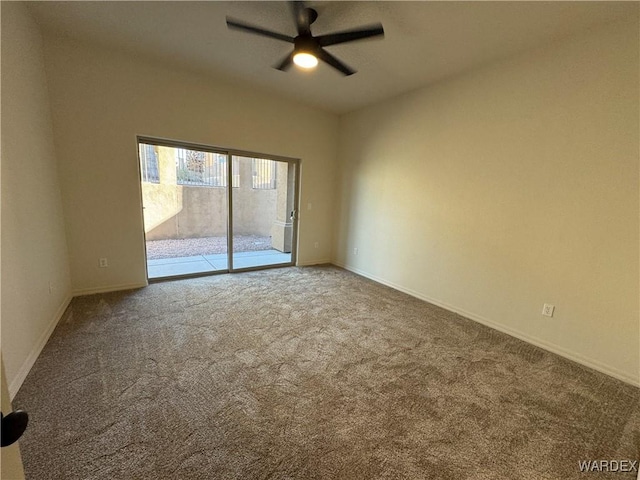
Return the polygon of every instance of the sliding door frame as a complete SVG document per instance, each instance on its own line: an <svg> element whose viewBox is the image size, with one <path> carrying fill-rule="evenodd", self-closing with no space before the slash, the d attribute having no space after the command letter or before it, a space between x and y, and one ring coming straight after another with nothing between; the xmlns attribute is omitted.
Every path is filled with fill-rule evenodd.
<svg viewBox="0 0 640 480"><path fill-rule="evenodd" d="M299 203L300 181L300 168L301 160L294 158L202 144L156 137L137 135L137 149L142 219L144 219L144 205L142 197L139 144L143 143L153 145L177 148L182 148L211 153L226 155L227 161L227 269L209 272L178 275L167 277L162 277L150 279L148 275L146 241L146 235L143 222L143 233L145 245L145 267L147 279L149 283L162 281L206 276L227 273L234 273L274 268L295 266L297 262ZM252 267L238 268L233 268L233 178L232 165L234 156L239 157L257 158L287 163L294 166L295 173L294 179L292 231L291 262Z"/></svg>
<svg viewBox="0 0 640 480"><path fill-rule="evenodd" d="M296 265L297 259L297 250L299 199L300 165L300 160L286 157L259 153L239 150L229 149L228 174L228 178L232 179L232 171L233 157L259 158L293 165L295 173L294 180L292 227L291 261L286 263L280 263L271 265L237 268L233 267L233 197L232 188L228 188L228 202L229 206L228 215L229 226L228 245L228 250L229 254L228 263L229 271L233 273L246 271L261 270L269 268L286 267Z"/></svg>

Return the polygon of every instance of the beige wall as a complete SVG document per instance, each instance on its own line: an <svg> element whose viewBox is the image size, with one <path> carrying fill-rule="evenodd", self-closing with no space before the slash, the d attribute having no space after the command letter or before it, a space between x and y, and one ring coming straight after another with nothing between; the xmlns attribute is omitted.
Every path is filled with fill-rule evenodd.
<svg viewBox="0 0 640 480"><path fill-rule="evenodd" d="M341 120L339 156L341 173L335 261L346 267L563 354L628 381L639 383L639 107L638 18L576 37L344 116ZM543 302L556 305L554 318L541 316Z"/></svg>
<svg viewBox="0 0 640 480"><path fill-rule="evenodd" d="M42 37L22 4L2 1L1 62L2 75L1 96L2 121L1 128L1 209L2 221L1 244L1 333L2 350L10 392L14 395L47 339L69 300L71 289L62 205L54 150L49 103L42 52Z"/></svg>
<svg viewBox="0 0 640 480"><path fill-rule="evenodd" d="M106 49L84 45L47 35L45 54L59 160L74 292L81 293L145 284L144 247L136 146L136 135L153 136L302 159L301 202L305 206L300 217L299 242L299 263L307 264L330 261L333 223L338 120L336 116L248 88L216 81L215 79ZM109 268L98 268L98 260L101 256L108 258Z"/></svg>

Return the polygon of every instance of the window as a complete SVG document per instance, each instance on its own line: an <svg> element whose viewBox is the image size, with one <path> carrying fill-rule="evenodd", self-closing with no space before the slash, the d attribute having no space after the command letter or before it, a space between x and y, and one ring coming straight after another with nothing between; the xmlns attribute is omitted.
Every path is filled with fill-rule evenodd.
<svg viewBox="0 0 640 480"><path fill-rule="evenodd" d="M252 158L252 189L276 189L276 161L266 159Z"/></svg>
<svg viewBox="0 0 640 480"><path fill-rule="evenodd" d="M139 151L141 166L141 178L143 182L154 183L159 183L158 159L157 154L153 145L143 144L139 144Z"/></svg>
<svg viewBox="0 0 640 480"><path fill-rule="evenodd" d="M176 148L176 170L177 184L182 185L220 187L227 187L227 155L221 154ZM239 188L239 166L238 161L234 159L232 163L232 187Z"/></svg>
<svg viewBox="0 0 640 480"><path fill-rule="evenodd" d="M138 162L142 212L147 259L147 274L149 279L159 279L177 276L190 276L296 264L296 227L294 212L297 204L297 183L299 172L299 160L174 140L137 136ZM198 239L186 253L183 241ZM135 169L135 156L131 160Z"/></svg>
<svg viewBox="0 0 640 480"><path fill-rule="evenodd" d="M239 188L240 186L240 176L239 169L240 171L239 162L239 158L235 157L232 157L232 188Z"/></svg>
<svg viewBox="0 0 640 480"><path fill-rule="evenodd" d="M139 153L141 180L145 183L154 183L175 184L185 186L217 187L224 188L228 187L228 159L231 158L231 188L241 188L241 175L243 175L243 182L249 189L249 161L251 161L251 189L276 189L276 162L271 160L238 156L177 146L169 146L139 142ZM244 158L247 162L242 164L242 174L240 158ZM175 163L175 178L172 170Z"/></svg>
<svg viewBox="0 0 640 480"><path fill-rule="evenodd" d="M214 162L211 154L207 152L197 151L180 148L175 149L176 159L176 174L177 184L183 185L213 186L217 183L220 183L222 180L217 171L218 162Z"/></svg>

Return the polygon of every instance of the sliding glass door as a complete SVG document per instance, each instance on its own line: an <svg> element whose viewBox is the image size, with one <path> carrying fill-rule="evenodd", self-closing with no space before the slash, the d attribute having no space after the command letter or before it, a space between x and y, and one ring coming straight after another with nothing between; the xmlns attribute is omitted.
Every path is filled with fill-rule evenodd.
<svg viewBox="0 0 640 480"><path fill-rule="evenodd" d="M267 266L293 264L295 205L296 162L233 155L232 160L239 177L239 185L232 193L232 264L234 270Z"/></svg>
<svg viewBox="0 0 640 480"><path fill-rule="evenodd" d="M174 146L140 142L139 151L143 208L145 231L148 275L149 279L209 273L228 270L228 156L225 152L207 151L193 147Z"/></svg>
<svg viewBox="0 0 640 480"><path fill-rule="evenodd" d="M148 275L149 280L200 275L295 264L297 186L298 164L296 160L274 158L171 141L139 138L138 147Z"/></svg>

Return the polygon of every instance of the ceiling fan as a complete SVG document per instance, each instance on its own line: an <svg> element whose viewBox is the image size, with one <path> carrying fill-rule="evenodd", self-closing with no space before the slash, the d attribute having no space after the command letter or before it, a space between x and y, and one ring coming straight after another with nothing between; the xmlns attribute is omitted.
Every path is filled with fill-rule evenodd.
<svg viewBox="0 0 640 480"><path fill-rule="evenodd" d="M380 23L353 29L317 36L313 36L311 32L311 25L316 21L318 14L316 10L306 7L302 1L291 1L290 4L297 30L298 35L293 37L252 25L227 17L226 21L228 28L235 29L279 40L294 44L293 51L273 68L283 71L288 70L293 63L305 69L314 68L318 63L318 59L323 61L347 76L357 72L325 50L324 47L384 35L384 30Z"/></svg>

